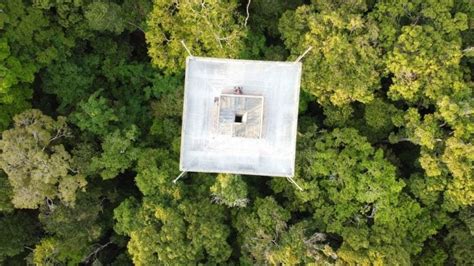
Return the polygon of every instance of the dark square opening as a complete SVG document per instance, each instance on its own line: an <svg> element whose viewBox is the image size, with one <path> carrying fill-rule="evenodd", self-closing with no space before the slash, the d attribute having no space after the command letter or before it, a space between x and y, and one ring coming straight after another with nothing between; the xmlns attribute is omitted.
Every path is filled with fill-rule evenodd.
<svg viewBox="0 0 474 266"><path fill-rule="evenodd" d="M242 123L243 117L243 115L239 114L235 114L234 122L237 123Z"/></svg>

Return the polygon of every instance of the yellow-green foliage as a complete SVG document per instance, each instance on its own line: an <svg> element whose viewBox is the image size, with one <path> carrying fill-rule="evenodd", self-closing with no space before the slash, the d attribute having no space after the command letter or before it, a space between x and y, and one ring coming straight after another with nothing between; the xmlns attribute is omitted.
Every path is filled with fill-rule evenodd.
<svg viewBox="0 0 474 266"><path fill-rule="evenodd" d="M180 41L184 41L191 52L195 56L228 57L232 58L238 55L242 46L242 40L245 36L245 29L242 24L244 19L236 12L237 0L232 0L220 1L216 0L208 1L190 0L182 1L154 0L153 10L148 16L147 22L146 39L149 47L148 53L152 60L152 64L164 70L168 73L175 73L184 70L184 62L187 54Z"/></svg>
<svg viewBox="0 0 474 266"><path fill-rule="evenodd" d="M282 16L279 27L286 45L294 57L298 56L309 47L313 47L312 51L306 56L303 77L303 88L316 96L317 101L322 104L331 104L339 106L357 101L367 103L373 99L373 92L379 88L381 64L379 49L374 45L377 35L377 28L375 24L366 20L362 14L368 9L364 1L316 1L316 4L300 6L294 11L289 11Z"/></svg>
<svg viewBox="0 0 474 266"><path fill-rule="evenodd" d="M33 109L24 112L14 117L14 128L4 131L0 143L0 165L7 175L12 187L12 202L16 208L35 208L45 203L46 198L52 200L58 198L67 204L74 204L76 191L84 187L87 183L83 175L73 173L75 172L70 168L72 157L59 142L70 134L64 117L59 117L57 121L43 114L39 110Z"/></svg>
<svg viewBox="0 0 474 266"><path fill-rule="evenodd" d="M249 200L245 197L247 197L247 186L240 175L224 174L219 174L216 178L216 182L210 189L213 195L213 200L218 203L224 204L230 207L245 207Z"/></svg>

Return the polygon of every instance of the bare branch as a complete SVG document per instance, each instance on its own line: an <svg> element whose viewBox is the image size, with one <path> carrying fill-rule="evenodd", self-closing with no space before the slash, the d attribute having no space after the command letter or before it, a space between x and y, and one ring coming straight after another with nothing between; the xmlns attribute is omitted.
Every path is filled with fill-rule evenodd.
<svg viewBox="0 0 474 266"><path fill-rule="evenodd" d="M247 23L250 15L249 12L249 7L251 3L251 0L248 0L248 2L246 6L246 13L247 15L244 22L244 26L247 27Z"/></svg>
<svg viewBox="0 0 474 266"><path fill-rule="evenodd" d="M87 264L92 258L97 257L97 255L98 253L109 245L113 243L109 241L110 242L105 243L105 244L100 246L83 259L83 261L82 262Z"/></svg>
<svg viewBox="0 0 474 266"><path fill-rule="evenodd" d="M474 50L474 47L469 47L463 50L461 51L465 54L468 53Z"/></svg>
<svg viewBox="0 0 474 266"><path fill-rule="evenodd" d="M127 23L133 26L134 26L142 32L145 33L145 32L142 28L135 24L129 21L127 21Z"/></svg>

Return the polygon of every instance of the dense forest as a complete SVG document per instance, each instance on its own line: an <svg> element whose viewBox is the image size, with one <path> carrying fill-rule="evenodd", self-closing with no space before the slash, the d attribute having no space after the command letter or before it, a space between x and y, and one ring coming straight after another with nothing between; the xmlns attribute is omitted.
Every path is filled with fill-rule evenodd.
<svg viewBox="0 0 474 266"><path fill-rule="evenodd" d="M474 3L469 0L0 0L0 265L254 265L472 265L474 261L474 97ZM295 180L304 190L298 190L284 178L225 174L190 173L175 184L171 182L179 173L179 158L186 51L181 44L182 39L194 56L280 61L293 61L309 47L314 47L304 58L299 109Z"/></svg>

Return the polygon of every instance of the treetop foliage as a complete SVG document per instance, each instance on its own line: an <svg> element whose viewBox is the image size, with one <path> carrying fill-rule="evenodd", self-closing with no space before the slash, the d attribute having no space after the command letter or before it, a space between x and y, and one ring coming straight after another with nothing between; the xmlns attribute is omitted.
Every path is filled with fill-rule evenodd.
<svg viewBox="0 0 474 266"><path fill-rule="evenodd" d="M469 265L473 263L474 223L473 69L474 59L474 6L470 0L289 0L208 0L102 0L96 1L13 0L0 2L0 265L218 265ZM313 48L303 59L294 181L304 190L298 190L284 178L240 175L225 173L188 173L175 184L171 181L179 174L179 163L186 51L181 42L196 56L285 61L296 60L309 46Z"/></svg>
<svg viewBox="0 0 474 266"><path fill-rule="evenodd" d="M312 46L314 50L307 56L302 86L316 96L317 101L321 104L330 104L338 106L357 101L368 104L373 98L373 94L380 86L381 63L380 52L376 44L378 33L376 25L361 15L368 9L364 1L338 1L331 3L327 1L315 1L314 5L304 5L299 7L294 11L287 11L280 20L279 27L286 45L294 56L301 54L307 47Z"/></svg>
<svg viewBox="0 0 474 266"><path fill-rule="evenodd" d="M181 41L186 41L186 45L193 55L200 56L223 57L236 57L242 47L242 40L245 36L245 30L242 24L243 17L236 12L237 4L237 0L220 1L214 0L205 2L196 0L186 1L177 1L155 0L153 4L153 9L147 19L147 32L146 37L149 48L148 52L152 59L152 64L162 69L167 73L176 73L184 69L184 60L187 54L183 52Z"/></svg>
<svg viewBox="0 0 474 266"><path fill-rule="evenodd" d="M3 131L0 143L0 164L3 170L7 174L13 192L12 203L17 208L36 208L40 205L57 198L69 204L73 204L75 200L75 192L86 185L85 177L70 167L72 158L63 145L58 142L70 134L64 117L59 117L57 121L42 114L38 109L32 109L14 117L14 128Z"/></svg>

